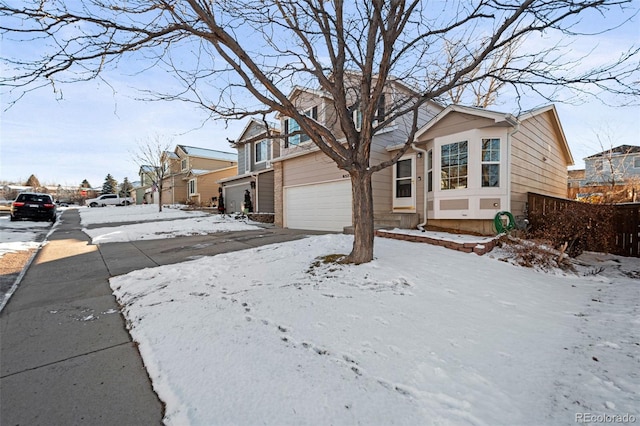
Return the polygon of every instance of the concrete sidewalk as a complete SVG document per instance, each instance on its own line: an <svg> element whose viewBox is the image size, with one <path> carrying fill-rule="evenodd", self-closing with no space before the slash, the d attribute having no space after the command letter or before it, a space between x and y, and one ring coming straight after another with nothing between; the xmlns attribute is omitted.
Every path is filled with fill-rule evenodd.
<svg viewBox="0 0 640 426"><path fill-rule="evenodd" d="M57 227L32 263L15 293L0 315L0 425L153 425L162 423L163 406L155 394L135 344L131 340L108 282L109 277L148 267L181 262L199 257L301 238L310 232L278 229L268 229L149 241L104 244L100 246L91 245L88 237L81 229L78 210L67 210L63 214Z"/></svg>

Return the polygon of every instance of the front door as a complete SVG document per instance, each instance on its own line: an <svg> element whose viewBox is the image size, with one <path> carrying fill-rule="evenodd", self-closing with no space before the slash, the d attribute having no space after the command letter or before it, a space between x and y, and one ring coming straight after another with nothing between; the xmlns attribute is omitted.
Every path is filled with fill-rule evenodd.
<svg viewBox="0 0 640 426"><path fill-rule="evenodd" d="M416 158L415 154L411 154L401 158L394 166L393 173L393 211L416 212L416 207Z"/></svg>

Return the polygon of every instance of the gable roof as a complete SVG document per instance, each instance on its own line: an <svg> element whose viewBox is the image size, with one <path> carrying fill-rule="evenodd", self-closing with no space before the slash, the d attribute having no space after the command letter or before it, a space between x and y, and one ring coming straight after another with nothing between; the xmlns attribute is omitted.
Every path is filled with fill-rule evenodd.
<svg viewBox="0 0 640 426"><path fill-rule="evenodd" d="M225 152L221 151L202 148L183 145L177 145L176 149L179 148L186 154L190 156L194 156L204 158L227 161L232 161L237 162L237 154L235 153Z"/></svg>
<svg viewBox="0 0 640 426"><path fill-rule="evenodd" d="M265 121L259 120L252 117L245 126L240 135L236 141L232 142L232 146L240 145L266 132L267 127L265 125ZM271 122L267 122L270 130L275 133L279 134L280 131L276 124ZM256 128L259 130L253 134L249 140L245 140L249 132L252 128Z"/></svg>
<svg viewBox="0 0 640 426"><path fill-rule="evenodd" d="M628 145L620 145L620 146L603 151L585 158L585 159L589 159L611 155L625 155L633 153L640 153L640 146Z"/></svg>
<svg viewBox="0 0 640 426"><path fill-rule="evenodd" d="M561 124L555 105L551 104L524 112L517 117L520 122L534 118L539 115L546 113L551 113L556 130L561 144L561 148L566 156L568 161L568 165L574 165L574 160Z"/></svg>
<svg viewBox="0 0 640 426"><path fill-rule="evenodd" d="M485 118L492 120L496 123L504 122L512 126L518 124L518 120L512 115L508 113L502 113L477 107L471 107L453 104L446 107L417 132L414 138L416 140L422 135L432 128L444 118L450 114L455 113L460 113L472 115Z"/></svg>

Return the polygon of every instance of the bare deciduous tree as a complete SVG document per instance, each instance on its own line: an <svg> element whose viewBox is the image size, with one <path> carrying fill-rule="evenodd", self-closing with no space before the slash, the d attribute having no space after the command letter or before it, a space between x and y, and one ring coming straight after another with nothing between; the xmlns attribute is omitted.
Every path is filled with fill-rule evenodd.
<svg viewBox="0 0 640 426"><path fill-rule="evenodd" d="M167 154L170 150L172 140L166 140L162 137L158 135L154 135L138 142L138 146L136 151L132 153L134 160L139 167L141 171L151 179L152 183L153 192L157 193L158 211L162 213L163 200L162 202L163 182L169 171ZM155 195L153 200L155 202Z"/></svg>
<svg viewBox="0 0 640 426"><path fill-rule="evenodd" d="M638 96L638 46L629 46L610 61L585 70L581 57L571 57L564 42L538 42L534 49L521 46L530 36L577 36L584 15L602 16L601 25L618 26L624 22L604 22L613 8L628 12L629 19L637 13L631 0L507 0L451 1L439 3L425 0L127 0L81 0L71 3L60 0L0 0L1 29L5 37L25 42L48 42L31 57L4 58L3 83L21 89L21 95L40 86L102 77L107 69L126 64L129 58L144 59L145 67L166 70L176 77L181 87L174 92L152 87L146 92L156 98L192 102L207 109L213 117L232 119L275 113L295 119L300 129L318 148L351 176L355 241L347 260L358 264L373 259L372 174L394 164L409 149L419 125L419 109L429 101L442 99L458 88L481 82L510 85L518 97L527 91L551 100L557 90L569 87L582 93L607 92L622 95ZM286 94L296 85L311 87L332 96L335 118L342 135L338 138L326 124L304 114ZM376 133L399 118L410 124L401 150L380 163L371 164L371 142ZM379 121L378 103L392 79L412 88L410 95L385 100L385 117ZM514 44L520 48L510 53L508 64L496 59ZM352 109L355 95L362 117L356 125ZM445 53L452 42L457 47L451 55Z"/></svg>

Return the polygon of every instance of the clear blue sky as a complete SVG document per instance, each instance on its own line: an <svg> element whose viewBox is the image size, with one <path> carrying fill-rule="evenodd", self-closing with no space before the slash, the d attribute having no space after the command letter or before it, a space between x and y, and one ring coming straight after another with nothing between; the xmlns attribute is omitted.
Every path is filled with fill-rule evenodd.
<svg viewBox="0 0 640 426"><path fill-rule="evenodd" d="M137 180L138 167L131 157L142 140L156 134L173 140L173 145L182 144L233 152L226 139L237 139L246 121L228 123L208 120L204 112L188 104L177 102L141 102L133 99L137 94L130 81L115 69L105 76L115 90L98 80L63 86L63 99L59 101L51 86L27 94L15 105L7 110L7 102L13 98L4 94L1 101L0 154L0 180L22 182L34 173L43 184L79 185L85 178L94 186L101 186L108 172L120 183L126 177L131 181ZM604 140L614 146L623 144L640 145L640 109L636 107L617 108L604 106L595 100L580 106L557 104L559 115L577 167L582 166L582 159L601 150L596 134L599 130ZM609 45L640 43L640 27L631 25L615 33L597 37L597 42L605 48ZM173 77L152 71L142 76L146 79L156 79L154 86L173 85ZM509 105L505 98L495 109L502 112L515 112L515 106ZM4 54L22 46L12 45L5 40L2 47ZM533 99L528 107L542 105L542 101ZM585 40L584 44L592 48L592 40Z"/></svg>

